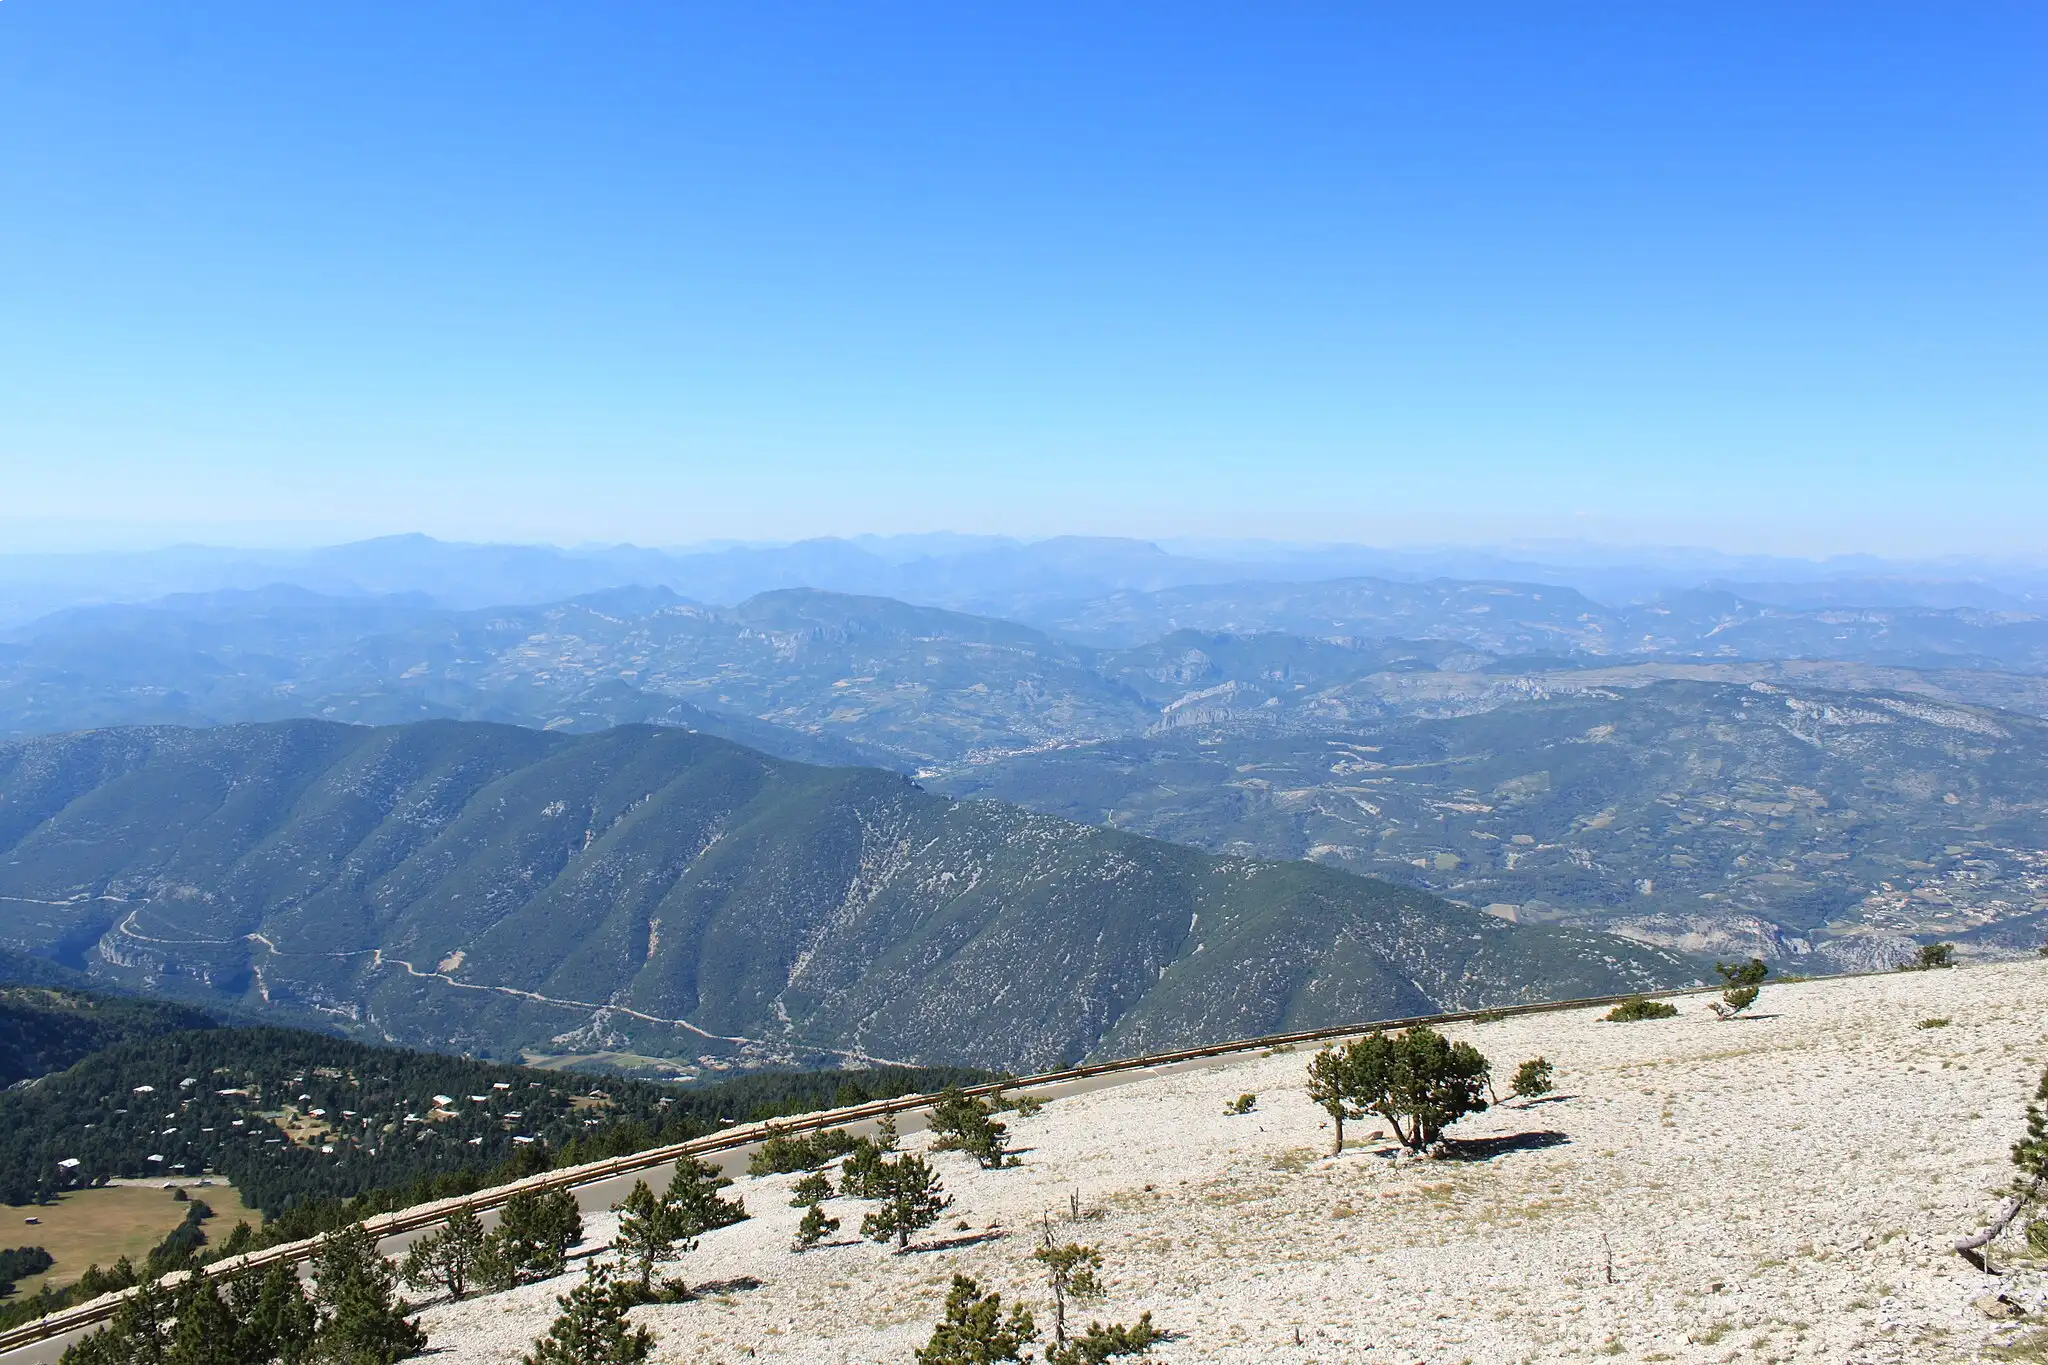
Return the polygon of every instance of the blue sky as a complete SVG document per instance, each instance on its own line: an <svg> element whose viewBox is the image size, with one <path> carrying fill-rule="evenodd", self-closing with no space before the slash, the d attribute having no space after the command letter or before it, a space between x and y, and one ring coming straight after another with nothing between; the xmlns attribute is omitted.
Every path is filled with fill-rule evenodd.
<svg viewBox="0 0 2048 1365"><path fill-rule="evenodd" d="M1358 5L350 5L8 0L0 4L0 516L19 549L160 533L258 541L416 529L453 537L677 541L936 529L1430 542L1561 536L1800 553L2040 552L2048 483L2048 10L2036 4Z"/></svg>

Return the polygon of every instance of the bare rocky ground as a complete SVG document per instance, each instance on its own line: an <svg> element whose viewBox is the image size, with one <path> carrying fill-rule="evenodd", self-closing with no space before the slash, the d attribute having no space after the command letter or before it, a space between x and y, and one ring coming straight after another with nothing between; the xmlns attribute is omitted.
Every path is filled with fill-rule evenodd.
<svg viewBox="0 0 2048 1365"><path fill-rule="evenodd" d="M1673 1020L1609 1025L1583 1010L1457 1028L1506 1074L1540 1053L1558 1067L1559 1096L1533 1105L1504 1104L1458 1125L1466 1159L1398 1159L1368 1121L1341 1157L1329 1157L1330 1129L1302 1092L1307 1052L1252 1057L1060 1100L1011 1125L1024 1165L987 1173L954 1153L934 1157L956 1206L910 1255L851 1239L866 1204L834 1199L842 1240L793 1255L787 1176L738 1181L752 1219L708 1237L670 1272L724 1286L693 1302L634 1310L658 1335L658 1362L905 1362L926 1338L955 1272L1027 1301L1047 1324L1046 1296L1028 1261L1042 1216L1106 1254L1112 1297L1088 1315L1128 1322L1144 1309L1174 1335L1152 1357L1165 1362L1362 1362L1685 1361L1942 1362L1980 1359L2033 1329L1989 1320L1972 1301L2001 1289L2033 1312L2048 1310L2048 1279L2020 1269L1996 1279L1969 1268L1948 1246L1986 1220L2011 1172L2006 1157L2048 1053L2048 961L1766 987L1755 1018L1721 1023L1693 996ZM566 1279L425 1311L442 1365L506 1365L546 1328ZM1253 1114L1226 1118L1225 1101L1247 1090L1259 1096ZM609 1237L609 1217L590 1220L592 1239ZM1066 1222L1077 1191L1083 1218Z"/></svg>

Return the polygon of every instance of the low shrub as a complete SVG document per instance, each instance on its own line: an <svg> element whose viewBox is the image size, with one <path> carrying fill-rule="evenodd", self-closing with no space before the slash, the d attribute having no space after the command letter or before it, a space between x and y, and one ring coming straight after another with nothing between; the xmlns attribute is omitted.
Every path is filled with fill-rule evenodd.
<svg viewBox="0 0 2048 1365"><path fill-rule="evenodd" d="M1514 1075L1511 1086L1513 1095L1524 1100L1534 1099L1549 1093L1554 1089L1553 1077L1555 1068L1544 1058L1540 1056L1521 1063Z"/></svg>
<svg viewBox="0 0 2048 1365"><path fill-rule="evenodd" d="M828 1162L853 1150L856 1140L843 1129L833 1128L800 1135L778 1135L768 1138L749 1160L748 1172L752 1177L819 1169Z"/></svg>
<svg viewBox="0 0 2048 1365"><path fill-rule="evenodd" d="M1602 1019L1607 1022L1634 1022L1675 1017L1679 1012L1676 1007L1665 1002L1652 1000L1642 996L1632 996L1617 1005Z"/></svg>
<svg viewBox="0 0 2048 1365"><path fill-rule="evenodd" d="M1042 1112L1046 1102L1034 1095L1024 1094L1012 1097L1003 1092L997 1092L990 1100L991 1108L997 1112L1014 1112L1019 1118L1031 1118Z"/></svg>
<svg viewBox="0 0 2048 1365"><path fill-rule="evenodd" d="M1951 968L1955 966L1955 944L1941 943L1921 945L1913 959L1898 968L1902 971L1920 971Z"/></svg>
<svg viewBox="0 0 2048 1365"><path fill-rule="evenodd" d="M1745 963L1732 964L1716 962L1715 969L1727 984L1721 1001L1713 1005L1716 1015L1724 1021L1734 1018L1755 1003L1762 983L1769 974L1769 967L1760 959L1753 958Z"/></svg>

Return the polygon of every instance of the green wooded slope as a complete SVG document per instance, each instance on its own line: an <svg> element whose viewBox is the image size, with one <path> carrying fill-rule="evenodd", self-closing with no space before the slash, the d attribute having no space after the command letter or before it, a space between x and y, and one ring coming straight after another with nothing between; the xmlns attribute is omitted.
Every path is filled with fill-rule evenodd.
<svg viewBox="0 0 2048 1365"><path fill-rule="evenodd" d="M70 960L106 979L200 998L344 1021L371 1037L498 1056L619 1050L750 1063L833 1061L833 1054L1026 1068L1083 1057L1374 1016L1619 990L1692 977L1681 959L1600 935L1506 924L1435 898L1318 866L1228 858L985 802L952 802L882 770L805 767L702 735L639 726L580 736L455 721L377 728L294 721L198 731L168 728L93 731L0 746L0 944Z"/></svg>

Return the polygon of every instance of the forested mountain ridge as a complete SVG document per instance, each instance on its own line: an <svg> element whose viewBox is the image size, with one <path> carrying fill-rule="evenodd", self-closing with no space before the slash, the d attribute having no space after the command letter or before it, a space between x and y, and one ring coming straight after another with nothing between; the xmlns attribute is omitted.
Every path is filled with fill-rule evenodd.
<svg viewBox="0 0 2048 1365"><path fill-rule="evenodd" d="M321 1013L393 1041L501 1056L629 1048L658 1056L789 1063L858 1057L1022 1067L1317 1023L1621 989L1693 977L1684 960L1603 936L1521 926L1328 868L1227 858L984 802L952 802L884 771L794 765L706 736L639 726L582 736L450 721L381 728L286 721L199 731L166 728L99 731L0 745L0 943L89 966L97 976L212 1000Z"/></svg>
<svg viewBox="0 0 2048 1365"><path fill-rule="evenodd" d="M124 1042L170 1032L214 1027L216 1021L204 1011L170 1001L142 1000L33 985L0 984L0 1087L63 1069L88 1055Z"/></svg>

